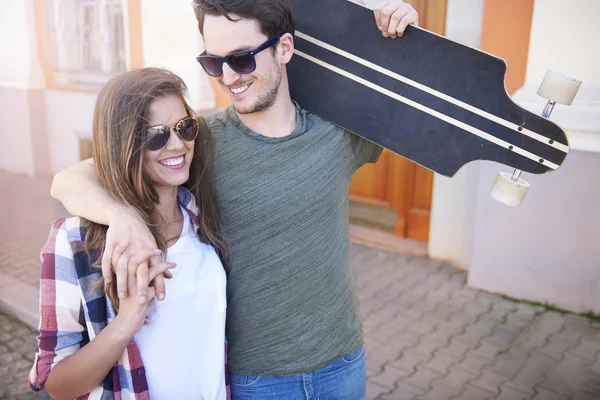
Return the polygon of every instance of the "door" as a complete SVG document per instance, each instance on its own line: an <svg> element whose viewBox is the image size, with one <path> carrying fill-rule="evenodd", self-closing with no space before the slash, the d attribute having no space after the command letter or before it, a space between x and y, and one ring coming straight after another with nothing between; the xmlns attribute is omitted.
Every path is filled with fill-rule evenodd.
<svg viewBox="0 0 600 400"><path fill-rule="evenodd" d="M406 159L388 151L384 151L376 164L367 164L358 171L351 182L350 193L350 218L352 223L392 233L399 237L413 239L424 242L428 240L430 217L433 176L432 172ZM447 0L406 0L419 12L419 26L441 35L445 34L446 4Z"/></svg>

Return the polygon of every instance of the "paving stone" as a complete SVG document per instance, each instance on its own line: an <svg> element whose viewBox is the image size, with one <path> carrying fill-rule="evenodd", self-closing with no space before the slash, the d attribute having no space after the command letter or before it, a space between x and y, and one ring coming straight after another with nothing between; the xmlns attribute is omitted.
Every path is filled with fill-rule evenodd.
<svg viewBox="0 0 600 400"><path fill-rule="evenodd" d="M476 321L476 317L468 316L460 312L452 315L450 319L443 324L451 328L459 330L459 333L464 330L471 324Z"/></svg>
<svg viewBox="0 0 600 400"><path fill-rule="evenodd" d="M411 374L415 372L417 365L425 362L433 356L424 355L410 350L406 350L408 351L403 352L402 356L398 359L390 363L390 365L403 370L412 372Z"/></svg>
<svg viewBox="0 0 600 400"><path fill-rule="evenodd" d="M500 393L494 400L527 400L531 399L531 395L527 393L502 385L498 388L500 389Z"/></svg>
<svg viewBox="0 0 600 400"><path fill-rule="evenodd" d="M584 370L579 373L576 378L575 382L571 382L572 386L572 391L575 393L583 392L595 395L600 400L600 372L593 370L588 367L584 367Z"/></svg>
<svg viewBox="0 0 600 400"><path fill-rule="evenodd" d="M475 350L476 354L484 358L486 358L492 362L502 353L508 350L508 346L500 346L496 344L489 341L488 338L484 338L481 342L480 346Z"/></svg>
<svg viewBox="0 0 600 400"><path fill-rule="evenodd" d="M370 378L369 381L383 387L390 389L394 389L396 382L400 381L404 377L411 375L414 372L403 369L397 368L391 365L385 365L382 372Z"/></svg>
<svg viewBox="0 0 600 400"><path fill-rule="evenodd" d="M442 304L437 304L433 310L427 313L427 319L433 319L437 320L436 325L443 322L447 322L451 317L454 313L459 312L459 308L454 308L446 303Z"/></svg>
<svg viewBox="0 0 600 400"><path fill-rule="evenodd" d="M368 379L366 385L367 395L367 399L372 400L372 399L376 399L381 395L390 392L390 388L387 388L376 384L369 380Z"/></svg>
<svg viewBox="0 0 600 400"><path fill-rule="evenodd" d="M383 365L399 358L402 353L402 351L388 344L385 344L372 349L368 352L366 356L367 361L375 361Z"/></svg>
<svg viewBox="0 0 600 400"><path fill-rule="evenodd" d="M567 353L563 359L557 364L555 364L555 367L549 371L547 375L549 379L556 378L560 378L564 380L569 381L573 379L582 371L588 367L592 364L589 360L581 358L577 356Z"/></svg>
<svg viewBox="0 0 600 400"><path fill-rule="evenodd" d="M557 336L552 336L551 340L547 344L541 348L537 350L538 352L559 360L563 358L564 353L568 350L574 348L577 344L571 341L566 340Z"/></svg>
<svg viewBox="0 0 600 400"><path fill-rule="evenodd" d="M505 382L506 386L525 392L532 394L535 394L534 387L546 380L546 374L555 367L556 361L550 357L534 352L512 380Z"/></svg>
<svg viewBox="0 0 600 400"><path fill-rule="evenodd" d="M501 385L507 378L490 371L484 369L481 375L476 379L470 382L470 384L497 394L499 394Z"/></svg>
<svg viewBox="0 0 600 400"><path fill-rule="evenodd" d="M422 354L429 357L427 358L432 358L435 351L441 347L440 342L431 340L429 337L426 336L413 346L411 347L411 351Z"/></svg>
<svg viewBox="0 0 600 400"><path fill-rule="evenodd" d="M464 371L472 374L476 376L481 373L482 370L491 364L490 360L486 358L479 356L476 352L470 351L463 360L459 363L454 365L453 367Z"/></svg>
<svg viewBox="0 0 600 400"><path fill-rule="evenodd" d="M518 330L508 326L501 325L497 325L493 331L490 336L485 339L500 346L501 347L506 348L510 346L521 333L522 330Z"/></svg>
<svg viewBox="0 0 600 400"><path fill-rule="evenodd" d="M430 317L426 316L421 320L417 321L414 323L407 326L407 330L415 333L421 336L428 336L435 331L435 325L437 325L437 321L432 320Z"/></svg>
<svg viewBox="0 0 600 400"><path fill-rule="evenodd" d="M444 375L448 373L448 367L459 364L462 361L458 358L441 353L436 353L433 358L423 363L422 365L432 370Z"/></svg>
<svg viewBox="0 0 600 400"><path fill-rule="evenodd" d="M380 399L387 400L413 400L418 396L424 394L425 390L407 384L402 382L397 385L396 389L389 394L382 395Z"/></svg>
<svg viewBox="0 0 600 400"><path fill-rule="evenodd" d="M460 394L462 390L450 388L438 384L434 381L432 389L423 395L415 398L417 400L448 400Z"/></svg>
<svg viewBox="0 0 600 400"><path fill-rule="evenodd" d="M478 374L474 374L469 372L464 371L453 366L449 368L449 374L436 381L436 383L453 389L462 390L462 389L466 383L477 378Z"/></svg>
<svg viewBox="0 0 600 400"><path fill-rule="evenodd" d="M435 330L431 333L426 336L429 340L437 342L439 345L439 347L447 347L450 343L450 339L456 335L456 332L451 329L449 329L443 324L438 325Z"/></svg>
<svg viewBox="0 0 600 400"><path fill-rule="evenodd" d="M599 357L600 353L600 342L593 341L590 339L582 338L580 344L576 347L572 348L567 351L567 354L575 355L581 358L589 360L593 362Z"/></svg>
<svg viewBox="0 0 600 400"><path fill-rule="evenodd" d="M443 374L423 366L419 365L416 370L414 374L403 378L401 382L417 387L424 389L425 391L429 391L432 388L431 383L435 380L441 378Z"/></svg>
<svg viewBox="0 0 600 400"><path fill-rule="evenodd" d="M488 370L503 376L508 379L513 379L517 373L521 370L530 357L530 355L528 351L515 348L511 348L511 350L502 354L496 359L494 363L485 367Z"/></svg>
<svg viewBox="0 0 600 400"><path fill-rule="evenodd" d="M430 305L425 303L420 300L417 300L411 304L410 308L403 310L403 313L418 320L422 320L425 315L432 311L435 307L434 305Z"/></svg>
<svg viewBox="0 0 600 400"><path fill-rule="evenodd" d="M600 333L599 327L594 325L590 320L581 316L577 315L567 314L563 316L565 321L565 329L559 334L561 337L568 338L575 341L584 336L589 337L596 335Z"/></svg>
<svg viewBox="0 0 600 400"><path fill-rule="evenodd" d="M584 391L594 393L600 398L600 374L595 371L591 370L589 361L567 353L562 361L553 369L547 373L547 379L539 385L544 388L560 394L570 395L577 391Z"/></svg>
<svg viewBox="0 0 600 400"><path fill-rule="evenodd" d="M419 319L408 315L403 312L405 310L402 310L391 319L387 321L388 325L396 327L400 331L404 331L408 329L412 325L419 321Z"/></svg>
<svg viewBox="0 0 600 400"><path fill-rule="evenodd" d="M597 393L594 394L592 393L578 392L580 393L576 393L570 398L573 400L598 400L599 398Z"/></svg>
<svg viewBox="0 0 600 400"><path fill-rule="evenodd" d="M480 343L482 339L490 335L493 330L484 330L476 328L474 325L469 325L464 332L458 335L454 336L454 340L457 340L467 344L473 344L475 348L478 343Z"/></svg>
<svg viewBox="0 0 600 400"><path fill-rule="evenodd" d="M482 400L493 399L497 394L496 392L492 392L476 386L471 385L467 385L465 391L458 396L461 400Z"/></svg>
<svg viewBox="0 0 600 400"><path fill-rule="evenodd" d="M406 348L411 347L417 344L421 339L423 337L413 332L408 331L404 331L391 336L387 339L387 344L393 347L400 352L405 350Z"/></svg>
<svg viewBox="0 0 600 400"><path fill-rule="evenodd" d="M472 350L477 347L478 343L467 344L455 339L453 337L449 345L445 347L439 349L438 352L452 356L461 358L465 356L468 351Z"/></svg>
<svg viewBox="0 0 600 400"><path fill-rule="evenodd" d="M568 396L565 396L543 388L538 388L537 387L535 395L531 398L534 400L570 400Z"/></svg>
<svg viewBox="0 0 600 400"><path fill-rule="evenodd" d="M387 343L389 338L396 335L400 332L397 328L386 323L381 323L377 328L377 329L370 333L369 337L381 343Z"/></svg>

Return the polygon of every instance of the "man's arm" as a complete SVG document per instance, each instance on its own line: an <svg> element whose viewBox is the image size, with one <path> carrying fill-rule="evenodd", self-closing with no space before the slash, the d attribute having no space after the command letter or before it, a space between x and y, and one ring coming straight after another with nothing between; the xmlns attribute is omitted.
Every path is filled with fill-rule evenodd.
<svg viewBox="0 0 600 400"><path fill-rule="evenodd" d="M88 159L78 163L56 174L53 180L51 190L51 196L62 203L69 213L103 225L110 225L111 219L127 213L127 209L121 205L116 201L102 188L92 159Z"/></svg>
<svg viewBox="0 0 600 400"><path fill-rule="evenodd" d="M78 163L58 173L54 178L51 189L51 196L61 202L72 215L79 216L96 223L109 226L102 261L102 274L107 283L112 280L112 270L116 265L117 287L119 298L123 299L127 297L127 270L119 267L124 264L112 258L117 245L121 243L128 243L127 251L123 255L126 259L142 249L157 247L156 242L145 223L134 210L116 201L101 185L93 161L89 159ZM160 300L164 299L165 293L164 277L161 273L154 281L154 288L156 292L156 297ZM138 295L141 302L145 302L148 295L148 283L138 280ZM152 263L157 263L161 259L154 257Z"/></svg>

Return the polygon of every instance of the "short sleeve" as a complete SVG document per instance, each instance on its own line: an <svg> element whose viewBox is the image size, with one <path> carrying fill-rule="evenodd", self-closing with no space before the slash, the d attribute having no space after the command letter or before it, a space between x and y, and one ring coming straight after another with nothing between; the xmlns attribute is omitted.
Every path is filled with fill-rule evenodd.
<svg viewBox="0 0 600 400"><path fill-rule="evenodd" d="M353 149L354 154L358 163L358 168L362 167L366 163L375 163L379 158L383 150L383 148L378 145L363 138L354 134L348 133L352 135Z"/></svg>
<svg viewBox="0 0 600 400"><path fill-rule="evenodd" d="M85 328L80 318L82 313L81 293L74 264L73 255L68 239L64 219L60 219L53 224L48 239L41 252L40 303L40 317L38 343L38 351L35 355L34 363L28 378L31 389L37 391L42 389L52 369L60 361L75 353L82 345L84 338Z"/></svg>

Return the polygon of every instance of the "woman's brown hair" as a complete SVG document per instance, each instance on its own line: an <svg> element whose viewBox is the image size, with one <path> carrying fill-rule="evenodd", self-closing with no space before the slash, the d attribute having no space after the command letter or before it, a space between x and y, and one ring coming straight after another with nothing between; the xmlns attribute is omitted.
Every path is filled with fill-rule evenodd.
<svg viewBox="0 0 600 400"><path fill-rule="evenodd" d="M99 93L94 110L93 125L93 158L101 184L115 200L135 210L146 222L160 249L166 251L166 241L159 229L160 217L155 209L160 200L150 178L143 170L143 160L146 132L149 127L149 106L155 100L168 95L176 95L181 99L189 116L199 118L198 133L194 146L194 154L190 165L189 178L185 185L195 197L199 212L197 220L198 228L197 233L200 240L213 246L224 263L229 252L218 217L215 191L211 173L212 159L212 142L209 131L202 119L197 117L186 101L187 87L181 78L167 70L155 68L142 68L120 74L110 80ZM85 249L94 265L98 267L100 256L92 257L93 249L101 251L105 248L107 227L95 223L89 222L85 239ZM118 299L116 288L116 278L104 290L114 306L118 311ZM105 284L102 278L98 284L101 288Z"/></svg>

